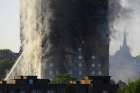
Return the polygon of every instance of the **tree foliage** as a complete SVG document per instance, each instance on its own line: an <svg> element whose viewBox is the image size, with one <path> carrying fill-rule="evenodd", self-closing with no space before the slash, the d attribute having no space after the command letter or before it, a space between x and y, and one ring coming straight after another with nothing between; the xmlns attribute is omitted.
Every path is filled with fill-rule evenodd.
<svg viewBox="0 0 140 93"><path fill-rule="evenodd" d="M65 84L69 83L70 80L76 80L68 74L62 74L57 76L51 81L55 84Z"/></svg>
<svg viewBox="0 0 140 93"><path fill-rule="evenodd" d="M121 93L140 93L140 79L132 82L129 82L127 86L123 89L118 92Z"/></svg>
<svg viewBox="0 0 140 93"><path fill-rule="evenodd" d="M18 53L15 53L8 49L3 49L1 50L0 51L0 79L4 78L7 72L8 71L9 71L12 66L17 58L18 57Z"/></svg>

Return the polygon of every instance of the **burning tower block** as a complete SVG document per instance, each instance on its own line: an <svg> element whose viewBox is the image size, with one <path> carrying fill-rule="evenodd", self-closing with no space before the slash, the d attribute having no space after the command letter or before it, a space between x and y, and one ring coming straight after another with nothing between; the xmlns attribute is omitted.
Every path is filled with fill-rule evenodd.
<svg viewBox="0 0 140 93"><path fill-rule="evenodd" d="M7 79L17 75L36 75L42 78L52 78L57 75L62 74L71 74L72 76L80 79L81 78L88 75L99 75L104 76L109 75L109 39L108 6L108 0L21 0L21 31L22 59L16 63L21 64L19 69L15 66L12 71L8 74Z"/></svg>

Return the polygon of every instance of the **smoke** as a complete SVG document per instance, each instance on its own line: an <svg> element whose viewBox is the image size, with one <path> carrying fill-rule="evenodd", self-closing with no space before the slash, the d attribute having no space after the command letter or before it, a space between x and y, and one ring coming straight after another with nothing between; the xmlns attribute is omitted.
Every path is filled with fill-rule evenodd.
<svg viewBox="0 0 140 93"><path fill-rule="evenodd" d="M13 76L24 75L31 75L41 77L41 66L42 48L42 37L43 39L42 30L42 26L41 13L41 9L40 4L41 6L41 0L21 0L21 41L22 51L23 51L21 55L15 64L12 68L10 72L5 79L11 79L15 77Z"/></svg>
<svg viewBox="0 0 140 93"><path fill-rule="evenodd" d="M111 39L110 44L110 55L116 54L114 53L120 49L120 44L121 46L123 42L122 42L123 40L124 32L126 32L126 28L127 22L128 21L130 17L128 13L128 11L131 11L123 6L124 1L123 3L122 0L110 0L109 7L110 5L110 32L111 30L110 39Z"/></svg>
<svg viewBox="0 0 140 93"><path fill-rule="evenodd" d="M140 1L138 0L132 0L134 1L128 0L110 0L110 27L111 33L112 33L110 37L111 39L110 46L111 44L110 50L111 50L110 54L113 55L118 49L119 51L120 45L122 45L124 31L125 32L127 33L128 45L129 47L130 45L130 48L132 56L135 56L140 54L140 44L137 42L140 40L139 36L140 36L139 28L140 30L139 22L140 24L140 5L139 7Z"/></svg>
<svg viewBox="0 0 140 93"><path fill-rule="evenodd" d="M138 43L140 39L139 37L140 35L140 31L139 33L140 28L139 23L140 25L140 5L139 7L140 1L138 0L110 0L110 14L111 12L110 19L110 27L111 33L110 40L111 38L110 45L110 52L111 58L110 62L111 66L110 72L111 70L111 75L117 80L123 80L125 81L132 80L136 79L139 75L138 71L136 69L137 62L136 64L132 56L140 55L140 44ZM116 52L120 50L120 46L124 45L123 44L124 33L127 33L126 39L127 37L127 43L129 47L131 55L131 56L127 56L128 54L126 53L122 54L118 57L115 57L119 59L112 59L115 58L111 56L116 56Z"/></svg>
<svg viewBox="0 0 140 93"><path fill-rule="evenodd" d="M22 45L23 51L23 60L24 64L22 68L21 69L21 74L24 75L39 75L37 76L41 77L41 58L42 50L41 46L42 42L42 31L41 27L42 29L41 12L41 7L38 5L41 5L41 0L33 0L27 1L23 0L22 2L21 0L21 25L23 26L21 30L22 30L21 34L23 35Z"/></svg>

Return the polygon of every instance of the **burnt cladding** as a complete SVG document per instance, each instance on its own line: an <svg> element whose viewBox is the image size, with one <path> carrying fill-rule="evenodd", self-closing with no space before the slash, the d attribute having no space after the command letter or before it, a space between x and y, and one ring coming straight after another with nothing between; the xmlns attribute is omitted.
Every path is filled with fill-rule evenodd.
<svg viewBox="0 0 140 93"><path fill-rule="evenodd" d="M51 17L47 20L49 20L49 34L47 35L47 39L45 38L43 42L43 51L47 50L44 54L43 59L46 63L46 70L43 74L48 77L52 77L58 74L60 74L69 73L78 78L87 75L108 75L108 64L109 66L108 58L109 52L108 47L109 49L108 36L109 31L108 28L108 0L49 0L51 1L47 0L41 5L45 5L45 3L49 3L47 7L48 7L48 9L44 9L45 12L50 11L47 13L51 13Z"/></svg>

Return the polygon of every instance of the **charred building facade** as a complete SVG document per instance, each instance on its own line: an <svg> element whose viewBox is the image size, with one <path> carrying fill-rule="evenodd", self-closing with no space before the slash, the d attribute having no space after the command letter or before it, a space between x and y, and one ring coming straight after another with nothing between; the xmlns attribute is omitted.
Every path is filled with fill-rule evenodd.
<svg viewBox="0 0 140 93"><path fill-rule="evenodd" d="M102 76L109 75L109 40L108 33L109 35L108 22L108 0L53 0L48 4L49 8L44 8L45 6L46 7L47 2L43 2L43 5L42 3L43 8L46 13L47 15L47 11L50 10L51 15L52 14L50 19L48 20L50 24L49 25L49 29L50 31L46 39L44 39L43 48L43 50L45 50L43 57L43 63L44 61L46 63L45 68L46 68L45 73L44 72L45 77L52 77L56 75L61 73L62 74L68 73L75 77L80 78L84 76L91 75L100 75Z"/></svg>

